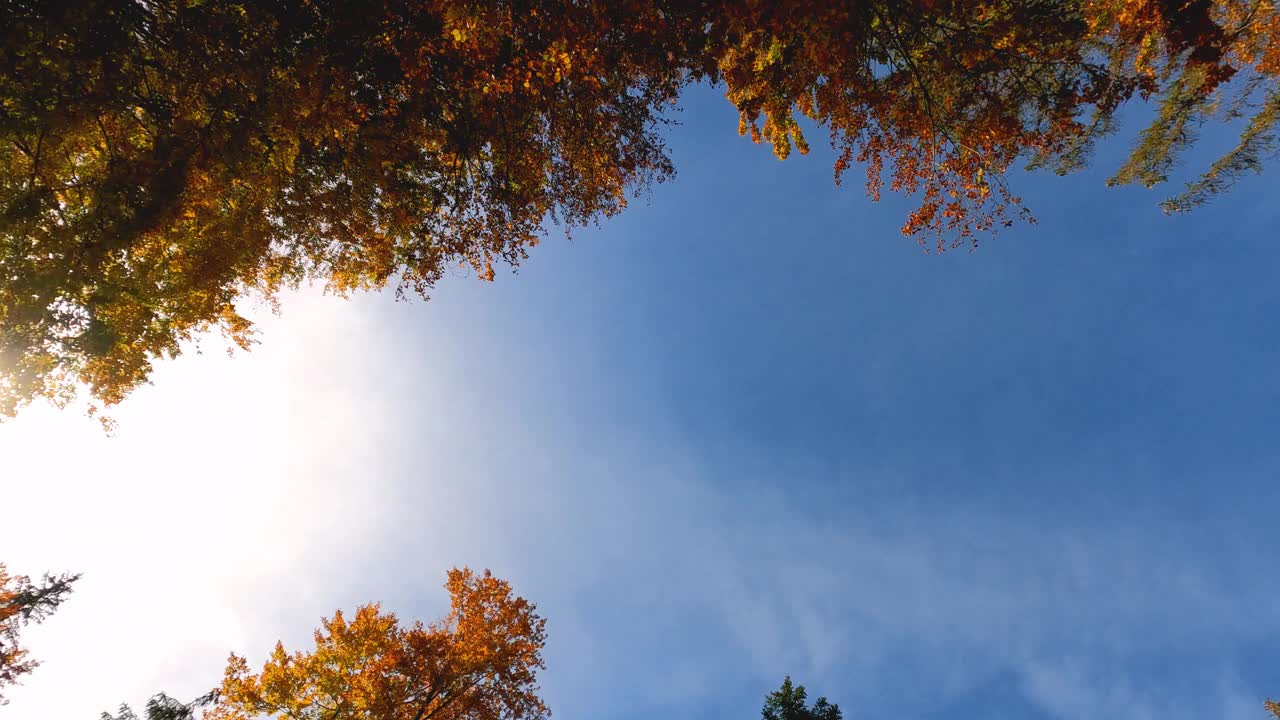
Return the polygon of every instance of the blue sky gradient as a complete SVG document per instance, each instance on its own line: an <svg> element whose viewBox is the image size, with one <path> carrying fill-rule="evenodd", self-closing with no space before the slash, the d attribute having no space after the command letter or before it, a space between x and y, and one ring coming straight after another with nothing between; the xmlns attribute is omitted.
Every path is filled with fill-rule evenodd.
<svg viewBox="0 0 1280 720"><path fill-rule="evenodd" d="M1040 219L984 243L975 253L927 254L899 235L909 203L886 193L885 202L865 200L856 170L836 189L828 154L783 162L735 134L736 113L714 89L691 90L669 144L679 175L619 216L566 242L554 234L517 273L491 284L449 278L428 303L394 304L389 295L358 298L343 309L345 326L308 325L310 334L282 335L293 314L336 312L337 300L294 311L267 328L262 349L230 363L183 357L120 411L121 431L113 440L89 439L104 466L126 467L165 408L264 414L302 438L274 449L252 418L219 428L220 445L276 454L269 466L210 458L207 471L238 475L244 498L312 508L288 520L300 545L281 560L250 559L254 580L217 602L239 616L237 635L209 633L202 656L165 675L141 659L131 694L89 697L96 712L147 687L191 693L218 680L224 645L260 661L276 637L303 643L321 614L376 598L407 618L441 614L444 571L453 564L488 567L509 580L550 618L544 689L557 718L755 719L764 695L789 674L840 705L848 719L1187 720L1264 718L1263 697L1280 695L1280 265L1275 176L1249 180L1238 191L1189 217L1165 217L1155 207L1162 194L1105 188L1124 140L1102 148L1096 170L1065 178L1033 174L1012 180ZM17 554L29 564L87 565L85 598L65 632L88 624L98 576L110 575L120 555ZM15 718L55 700L57 617L34 638L47 638L47 665L14 697ZM238 504L188 511L212 531L224 526L250 548L271 518L242 516ZM208 436L174 438L178 453L208 453ZM63 415L38 420L59 431L91 436ZM258 385L227 384L225 372L250 372Z"/></svg>
<svg viewBox="0 0 1280 720"><path fill-rule="evenodd" d="M790 671L858 717L1259 717L1259 696L1277 690L1275 532L1280 344L1271 328L1277 315L1274 183L1266 177L1190 217L1163 217L1150 190L1103 188L1123 143L1104 148L1096 172L1015 178L1041 224L1007 233L972 252L927 256L896 232L908 205L897 199L871 205L855 181L835 189L824 153L783 163L733 134L734 112L715 92L691 94L670 141L680 176L624 215L568 245L552 240L517 276L490 287L447 286L419 318L429 331L397 330L412 358L414 338L441 332L477 351L455 369L470 402L446 423L474 417L474 428L439 452L476 456L471 492L490 492L513 569L557 567L555 586L579 569L588 574L565 612L547 606L555 629L572 622L599 650L584 656L576 643L552 647L554 701L566 717L752 716L763 693ZM575 679L609 670L585 695Z"/></svg>

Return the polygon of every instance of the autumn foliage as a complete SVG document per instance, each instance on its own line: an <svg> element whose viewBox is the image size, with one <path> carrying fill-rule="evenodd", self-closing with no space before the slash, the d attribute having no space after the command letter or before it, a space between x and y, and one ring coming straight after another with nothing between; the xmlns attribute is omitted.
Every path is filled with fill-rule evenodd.
<svg viewBox="0 0 1280 720"><path fill-rule="evenodd" d="M648 0L584 3L565 0L316 0L191 2L116 0L11 0L0 9L0 417L39 397L65 403L84 385L101 404L115 404L147 379L157 358L175 355L198 333L216 329L248 348L254 330L240 309L250 297L274 302L281 290L316 279L338 294L389 286L424 296L447 271L460 267L489 280L499 264L517 265L554 220L570 228L616 214L635 192L672 175L659 132L667 110L690 82L717 82L740 113L740 131L785 156L809 151L815 128L834 145L836 181L860 165L872 198L886 188L917 197L902 232L935 249L968 244L1030 213L1009 185L1008 171L1023 164L1066 172L1083 167L1096 140L1114 130L1116 110L1133 97L1149 99L1159 112L1112 181L1155 185L1168 179L1172 165L1206 119L1241 123L1240 142L1163 207L1184 211L1225 190L1274 152L1280 109L1280 14L1272 0L987 0L667 2Z"/></svg>
<svg viewBox="0 0 1280 720"><path fill-rule="evenodd" d="M349 619L338 611L315 632L315 649L290 653L279 643L259 673L252 672L243 657L231 656L217 706L206 716L212 720L250 720L264 716L286 720L540 720L550 713L538 694L536 673L544 667L541 654L545 639L545 621L536 614L534 605L512 594L509 584L488 574L454 569L445 583L452 600L452 610L443 620L427 625L402 626L393 614L383 612L377 604L360 607Z"/></svg>

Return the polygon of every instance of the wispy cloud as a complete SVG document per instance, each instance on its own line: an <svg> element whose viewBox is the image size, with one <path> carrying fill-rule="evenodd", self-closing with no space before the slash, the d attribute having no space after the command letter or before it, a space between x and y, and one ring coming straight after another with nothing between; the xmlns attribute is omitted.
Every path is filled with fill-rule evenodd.
<svg viewBox="0 0 1280 720"><path fill-rule="evenodd" d="M873 715L925 715L1001 675L1019 679L1014 688L1051 717L1120 717L1121 710L1190 719L1209 707L1240 712L1253 688L1224 690L1209 680L1231 672L1230 656L1213 650L1280 632L1279 582L1245 570L1265 565L1268 548L1234 544L1227 563L1184 525L1134 522L1123 513L1030 513L1002 502L955 504L949 499L889 499L873 493L859 501L856 487L884 485L884 480L852 473L822 478L831 492L791 492L811 480L745 457L738 469L704 465L697 451L662 435L636 436L585 416L580 426L539 426L516 395L501 412L480 408L464 412L450 432L413 440L430 464L425 476L398 484L395 556L401 562L435 555L497 566L541 603L552 619L552 669L546 682L557 706L570 718L594 712L620 717L722 702L739 687L755 687L742 706L751 712L761 693L786 672L810 680L817 690ZM1198 657L1197 672L1150 670L1163 657ZM419 507L449 508L421 524ZM393 454L404 454L409 440L392 440ZM645 427L664 428L661 417L645 417ZM435 468L467 468L453 478ZM1227 534L1228 527L1195 528Z"/></svg>

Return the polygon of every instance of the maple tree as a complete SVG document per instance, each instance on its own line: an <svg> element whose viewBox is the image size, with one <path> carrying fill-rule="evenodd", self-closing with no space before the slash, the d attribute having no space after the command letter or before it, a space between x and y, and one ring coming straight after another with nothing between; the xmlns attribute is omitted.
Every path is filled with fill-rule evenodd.
<svg viewBox="0 0 1280 720"><path fill-rule="evenodd" d="M1280 109L1280 13L1272 0L802 0L574 2L570 0L225 0L213 3L166 0L10 0L0 5L0 414L8 417L37 397L64 404L84 385L99 404L114 404L147 379L154 364L203 331L219 330L242 348L253 343L253 326L240 311L246 299L274 302L281 290L316 279L338 294L394 285L400 293L427 294L444 273L459 266L490 280L499 264L517 265L554 220L570 229L622 211L630 196L674 172L659 136L665 110L691 82L718 82L740 113L740 130L784 157L811 149L801 123L806 118L830 134L837 182L857 163L865 166L867 191L876 198L885 186L918 197L902 231L938 250L973 242L1029 213L1006 179L1018 162L1065 172L1083 167L1096 140L1114 131L1116 110L1134 96L1152 101L1158 111L1111 182L1158 185L1206 119L1243 123L1240 142L1163 207L1184 212L1226 190L1274 153Z"/></svg>
<svg viewBox="0 0 1280 720"><path fill-rule="evenodd" d="M545 640L545 620L538 616L534 605L513 594L508 583L489 574L453 569L445 585L451 596L451 612L439 622L404 626L376 604L360 607L349 620L339 611L315 633L315 650L290 653L279 643L259 673L253 673L244 658L231 656L217 705L206 717L218 720L245 720L265 716L291 720L537 720L550 714L537 692L536 672L544 667L541 653Z"/></svg>
<svg viewBox="0 0 1280 720"><path fill-rule="evenodd" d="M28 576L9 574L5 565L0 563L0 692L6 686L17 683L21 676L32 671L38 664L21 644L20 631L25 625L41 622L54 612L71 591L71 586L80 576L66 574L55 576L46 574L40 583L33 582ZM0 704L6 703L2 691L0 693Z"/></svg>

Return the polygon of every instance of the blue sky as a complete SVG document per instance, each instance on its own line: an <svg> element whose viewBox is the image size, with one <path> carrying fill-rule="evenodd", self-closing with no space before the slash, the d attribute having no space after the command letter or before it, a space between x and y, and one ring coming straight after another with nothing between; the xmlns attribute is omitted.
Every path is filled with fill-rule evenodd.
<svg viewBox="0 0 1280 720"><path fill-rule="evenodd" d="M266 320L261 348L230 361L214 350L172 362L118 412L122 430L109 440L78 415L39 409L0 429L0 455L16 477L39 471L46 480L23 492L30 506L59 502L74 520L64 539L32 543L39 519L21 517L0 532L12 570L84 569L82 588L61 614L30 635L45 665L12 695L11 717L84 717L155 690L191 694L215 682L230 649L260 661L277 637L302 643L323 613L376 598L406 618L441 614L444 571L454 563L493 568L550 618L544 690L557 718L752 718L785 673L842 706L847 718L1104 719L1263 718L1262 698L1280 695L1280 575L1276 575L1280 402L1275 177L1264 176L1190 217L1161 216L1155 191L1103 187L1123 143L1104 148L1097 170L1066 178L1019 175L1013 182L1040 219L968 251L929 256L896 232L909 206L895 196L870 204L853 175L836 189L825 152L782 162L734 133L736 115L716 90L693 90L668 137L679 175L618 217L565 241L555 233L516 274L489 284L451 277L426 304L370 295L345 304L310 292L286 301L283 318ZM132 637L129 663L111 662L124 636Z"/></svg>

